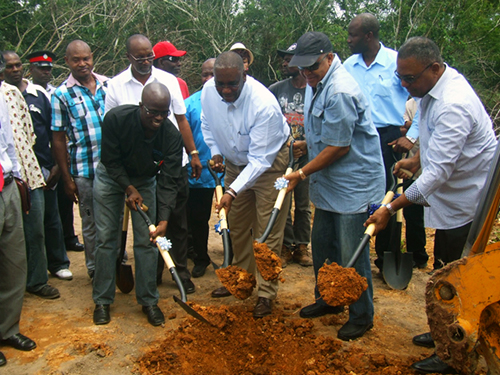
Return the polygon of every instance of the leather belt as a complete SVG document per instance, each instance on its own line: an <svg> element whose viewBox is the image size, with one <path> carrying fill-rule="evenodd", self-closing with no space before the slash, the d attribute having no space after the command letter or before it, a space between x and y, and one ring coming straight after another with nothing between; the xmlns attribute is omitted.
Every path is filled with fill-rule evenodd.
<svg viewBox="0 0 500 375"><path fill-rule="evenodd" d="M14 178L14 176L12 172L8 172L7 174L4 174L4 186L8 186L9 184L13 182Z"/></svg>

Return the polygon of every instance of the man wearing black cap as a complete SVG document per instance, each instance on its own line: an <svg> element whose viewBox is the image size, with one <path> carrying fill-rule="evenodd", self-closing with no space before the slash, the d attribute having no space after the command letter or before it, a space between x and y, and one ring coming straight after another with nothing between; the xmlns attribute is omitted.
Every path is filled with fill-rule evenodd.
<svg viewBox="0 0 500 375"><path fill-rule="evenodd" d="M303 112L306 81L297 67L292 67L288 65L295 52L296 42L284 50L277 50L278 55L283 58L281 68L283 76L287 78L270 86L269 89L276 97L291 129L291 134L295 140L294 147L294 157L298 159L296 165L297 169L303 167L308 161L304 132L304 112ZM307 179L298 183L293 192L295 206L293 223L290 209L288 215L281 255L283 268L293 261L303 266L312 266L312 261L307 249L310 241L310 223L311 215L309 193L309 180Z"/></svg>
<svg viewBox="0 0 500 375"><path fill-rule="evenodd" d="M27 55L27 59L29 60L30 64L29 68L33 83L43 87L46 92L47 96L50 102L50 95L55 91L55 87L49 84L52 77L52 72L53 62L56 57L55 54L49 51L44 50L42 51L36 51Z"/></svg>
<svg viewBox="0 0 500 375"><path fill-rule="evenodd" d="M384 174L378 134L371 120L368 103L357 83L342 65L339 58L332 51L332 44L325 34L317 32L308 32L299 39L290 66L298 66L307 83L304 110L305 118L304 122L309 160L304 167L286 177L290 181L288 191L293 190L296 185L310 175L310 197L316 208L311 240L315 275L327 259L344 266L350 260L364 232L363 224L368 216L368 206L383 200ZM368 244L354 266L356 271L368 280L368 288L357 302L349 306L349 320L338 332L338 338L346 341L363 336L365 332L373 327L373 292ZM330 306L325 303L315 287L315 303L302 309L300 313L301 317L310 318L343 312L343 306Z"/></svg>

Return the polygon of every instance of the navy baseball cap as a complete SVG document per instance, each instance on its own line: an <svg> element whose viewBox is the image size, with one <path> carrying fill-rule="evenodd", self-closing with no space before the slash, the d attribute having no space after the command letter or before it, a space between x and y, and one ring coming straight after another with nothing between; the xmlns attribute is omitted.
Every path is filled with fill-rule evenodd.
<svg viewBox="0 0 500 375"><path fill-rule="evenodd" d="M292 67L297 66L301 66L305 67L313 65L322 54L328 53L333 51L333 47L330 40L324 33L318 32L307 32L301 36L297 42L295 53L288 65Z"/></svg>
<svg viewBox="0 0 500 375"><path fill-rule="evenodd" d="M278 48L277 53L278 55L283 58L284 57L287 55L294 55L297 45L297 43L293 43L293 44L289 46L286 50L279 50Z"/></svg>

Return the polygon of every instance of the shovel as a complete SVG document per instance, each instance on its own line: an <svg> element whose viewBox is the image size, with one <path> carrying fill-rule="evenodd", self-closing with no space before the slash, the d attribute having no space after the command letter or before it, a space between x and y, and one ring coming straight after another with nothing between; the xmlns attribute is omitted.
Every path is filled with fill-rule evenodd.
<svg viewBox="0 0 500 375"><path fill-rule="evenodd" d="M279 192L268 222L266 227L261 237L254 239L259 243L264 243L271 231L276 221L280 211L283 202L286 195L287 187L288 186L284 186ZM293 156L293 148L294 140L291 140L289 148L289 163L285 173L285 176L293 172L294 159Z"/></svg>
<svg viewBox="0 0 500 375"><path fill-rule="evenodd" d="M393 289L402 290L407 287L412 277L413 271L413 254L409 252L401 253L401 238L403 210L398 210L396 214L396 224L391 235L390 248L391 251L384 252L383 270L382 271L385 282ZM402 185L402 180L398 178L397 190L398 194L402 194L403 190Z"/></svg>
<svg viewBox="0 0 500 375"><path fill-rule="evenodd" d="M222 235L224 256L224 260L221 267L224 268L228 267L231 261L232 255L231 245L226 215L224 207L219 212L219 216L220 220L219 222L220 228ZM219 203L223 195L223 191L221 183L221 179L225 173L224 171L220 177L212 168L213 162L214 161L210 160L207 163L208 170L209 170L215 181L216 185L215 192L217 205ZM215 269L221 268L212 261L213 268Z"/></svg>
<svg viewBox="0 0 500 375"><path fill-rule="evenodd" d="M170 242L164 237L157 237L155 240L158 249L163 258L179 289L181 296L180 300L177 296L173 296L174 301L185 311L190 315L201 321L210 325L213 325L191 307L186 304L187 300L187 296L184 287L175 267L175 265L169 253L170 246ZM137 210L146 223L150 232L156 231L156 226L152 224L148 216L147 215L138 204L136 204Z"/></svg>
<svg viewBox="0 0 500 375"><path fill-rule="evenodd" d="M131 292L134 287L134 279L132 270L132 266L128 264L123 264L123 260L126 248L127 232L128 228L129 212L129 207L125 204L122 229L121 246L119 256L117 261L116 270L116 284L119 289L122 293L127 294Z"/></svg>

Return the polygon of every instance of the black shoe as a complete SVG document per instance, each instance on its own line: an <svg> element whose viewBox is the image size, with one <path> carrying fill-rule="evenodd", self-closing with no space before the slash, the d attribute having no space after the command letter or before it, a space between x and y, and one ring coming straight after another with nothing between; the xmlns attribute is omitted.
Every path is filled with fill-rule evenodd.
<svg viewBox="0 0 500 375"><path fill-rule="evenodd" d="M305 307L301 309L300 314L301 318L313 318L323 316L329 314L338 314L344 311L344 306L332 306L316 303Z"/></svg>
<svg viewBox="0 0 500 375"><path fill-rule="evenodd" d="M189 279L185 279L187 280L182 280L182 282L184 289L186 293L187 294L191 294L195 292L195 286L193 282Z"/></svg>
<svg viewBox="0 0 500 375"><path fill-rule="evenodd" d="M205 274L207 266L209 265L195 265L191 273L192 275L192 277L197 278L201 277Z"/></svg>
<svg viewBox="0 0 500 375"><path fill-rule="evenodd" d="M47 284L45 284L42 288L36 291L27 291L30 293L45 299L56 299L60 297L60 293L59 293L58 289L55 288Z"/></svg>
<svg viewBox="0 0 500 375"><path fill-rule="evenodd" d="M19 333L13 335L8 338L1 341L2 345L9 346L19 350L26 351L30 351L36 348L36 344L34 341L27 337Z"/></svg>
<svg viewBox="0 0 500 375"><path fill-rule="evenodd" d="M365 332L373 328L373 323L359 325L352 323L348 322L342 326L339 330L337 336L340 339L344 341L354 340L355 339L363 336Z"/></svg>
<svg viewBox="0 0 500 375"><path fill-rule="evenodd" d="M432 339L431 334L429 331L428 333L426 333L414 336L412 340L413 344L419 346L430 348L434 348L435 346L434 340Z"/></svg>
<svg viewBox="0 0 500 375"><path fill-rule="evenodd" d="M258 301L255 308L253 312L253 317L256 318L261 318L271 314L272 310L271 304L271 300L267 298L263 297L258 297Z"/></svg>
<svg viewBox="0 0 500 375"><path fill-rule="evenodd" d="M156 326L158 326L166 322L165 321L164 315L160 309L157 305L153 305L151 306L142 306L142 309L143 313L147 315L148 321L151 325Z"/></svg>
<svg viewBox="0 0 500 375"><path fill-rule="evenodd" d="M0 367L6 365L7 361L6 362L6 358L2 352L0 352Z"/></svg>
<svg viewBox="0 0 500 375"><path fill-rule="evenodd" d="M104 325L109 323L110 321L110 306L109 304L105 304L103 305L96 305L94 310L93 317L94 324L99 325Z"/></svg>
<svg viewBox="0 0 500 375"><path fill-rule="evenodd" d="M433 355L423 360L416 362L410 367L421 373L426 373L451 374L455 374L459 373L446 363L441 360L435 353Z"/></svg>
<svg viewBox="0 0 500 375"><path fill-rule="evenodd" d="M231 293L223 286L213 290L211 294L212 298L221 298L231 296Z"/></svg>
<svg viewBox="0 0 500 375"><path fill-rule="evenodd" d="M75 242L70 244L66 244L66 250L68 251L81 252L85 250L84 245L77 241Z"/></svg>

